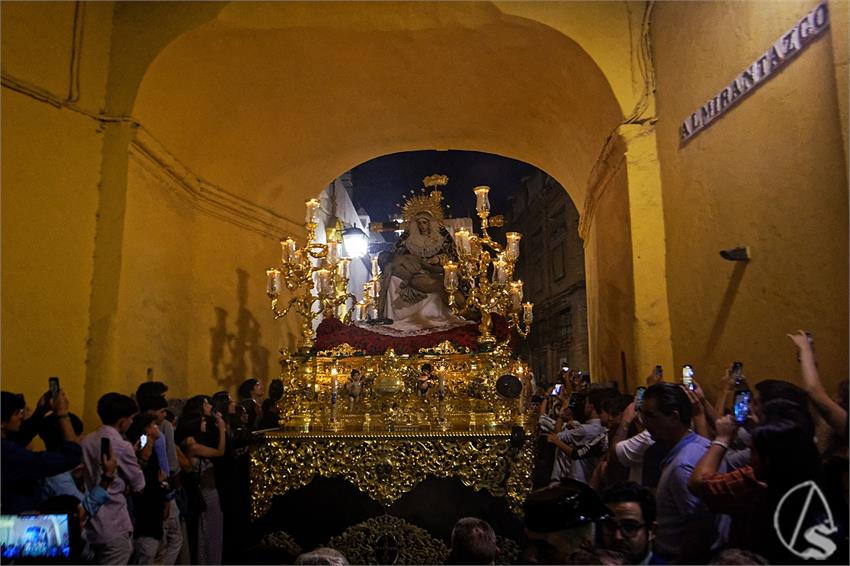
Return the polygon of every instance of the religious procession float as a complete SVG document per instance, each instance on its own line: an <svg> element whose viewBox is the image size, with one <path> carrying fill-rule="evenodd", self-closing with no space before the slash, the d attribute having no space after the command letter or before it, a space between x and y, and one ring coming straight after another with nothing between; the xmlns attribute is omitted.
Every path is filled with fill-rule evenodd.
<svg viewBox="0 0 850 566"><path fill-rule="evenodd" d="M520 250L520 233L508 232L500 243L489 233L503 221L490 215L489 187L474 188L479 229L476 233L471 219L445 219L441 187L449 182L446 176L432 175L400 205L403 219L395 249L371 256L370 275L359 298L349 291L350 258L344 257L340 231L329 230L324 242L316 239L318 199L306 201L306 241L302 246L290 237L282 241L281 265L267 270L267 292L275 319L294 312L301 318L301 345L296 351L281 350L280 360L284 394L279 403L280 429L264 432L252 456L252 514L257 519L269 510L273 498L309 484L316 477L340 477L386 507L428 477L459 478L467 487L504 499L515 514L531 486L534 435L527 408L530 384L528 367L513 353L516 341L528 335L532 322L532 303L523 302L523 282L512 279Z"/></svg>

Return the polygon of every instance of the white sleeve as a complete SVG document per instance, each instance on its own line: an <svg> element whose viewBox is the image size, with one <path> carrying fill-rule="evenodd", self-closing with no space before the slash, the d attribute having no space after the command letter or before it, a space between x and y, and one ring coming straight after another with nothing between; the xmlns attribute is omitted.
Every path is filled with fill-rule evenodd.
<svg viewBox="0 0 850 566"><path fill-rule="evenodd" d="M628 467L632 467L643 463L644 455L645 451L655 443L648 431L644 431L632 437L618 443L615 447L615 452L621 465Z"/></svg>

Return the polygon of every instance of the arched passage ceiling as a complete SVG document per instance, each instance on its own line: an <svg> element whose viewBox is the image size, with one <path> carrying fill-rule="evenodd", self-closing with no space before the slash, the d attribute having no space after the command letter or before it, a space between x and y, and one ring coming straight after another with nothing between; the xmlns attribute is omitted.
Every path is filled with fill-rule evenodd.
<svg viewBox="0 0 850 566"><path fill-rule="evenodd" d="M575 42L545 25L502 13L489 3L386 3L352 4L231 3L216 18L168 44L150 66L142 82L133 114L178 158L199 176L262 206L283 212L281 205L315 194L340 173L378 155L415 149L462 149L489 152L527 161L555 176L568 191L581 212L588 174L605 141L622 118L617 101L599 68Z"/></svg>

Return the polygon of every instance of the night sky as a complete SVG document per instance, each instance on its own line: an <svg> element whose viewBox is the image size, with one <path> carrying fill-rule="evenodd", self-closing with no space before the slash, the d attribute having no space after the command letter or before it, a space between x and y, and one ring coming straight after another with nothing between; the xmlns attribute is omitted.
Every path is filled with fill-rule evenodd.
<svg viewBox="0 0 850 566"><path fill-rule="evenodd" d="M448 151L420 151L396 153L373 159L352 169L355 206L362 206L369 214L374 222L389 221L389 215L399 212L396 203L401 203L410 190L419 190L425 177L434 174L448 175L448 185L442 187L445 204L451 205L445 212L448 217L475 217L475 197L472 189L480 184L492 187L489 195L493 214L505 214L507 210L507 200L519 189L522 178L531 174L537 169L529 164L496 155L477 152L452 150Z"/></svg>

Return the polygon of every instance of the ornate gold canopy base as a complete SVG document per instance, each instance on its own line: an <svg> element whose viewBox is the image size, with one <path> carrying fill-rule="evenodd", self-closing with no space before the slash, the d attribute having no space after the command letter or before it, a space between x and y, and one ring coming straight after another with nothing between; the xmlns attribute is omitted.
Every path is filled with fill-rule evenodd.
<svg viewBox="0 0 850 566"><path fill-rule="evenodd" d="M376 501L388 506L428 477L455 477L474 490L486 490L495 497L504 497L517 515L524 497L530 489L533 454L532 442L527 439L529 414L526 399L531 395L527 366L513 357L507 343L487 352L472 352L445 342L433 348L420 350L417 355L397 355L390 349L380 356L367 356L346 344L315 354L282 352L281 360L284 394L278 403L281 429L262 433L251 454L251 480L252 514L256 519L269 511L273 497L309 484L315 476L343 478ZM349 393L353 373L363 375L357 395ZM513 389L496 387L499 380L513 382Z"/></svg>
<svg viewBox="0 0 850 566"><path fill-rule="evenodd" d="M388 506L427 477L456 477L476 491L484 489L495 497L506 497L511 509L518 514L523 500L530 489L533 454L531 442L526 438L520 443L515 435L513 444L510 430L486 432L394 432L372 433L326 433L268 432L251 454L252 517L259 518L270 509L273 496L307 485L316 476L344 478L375 500Z"/></svg>

